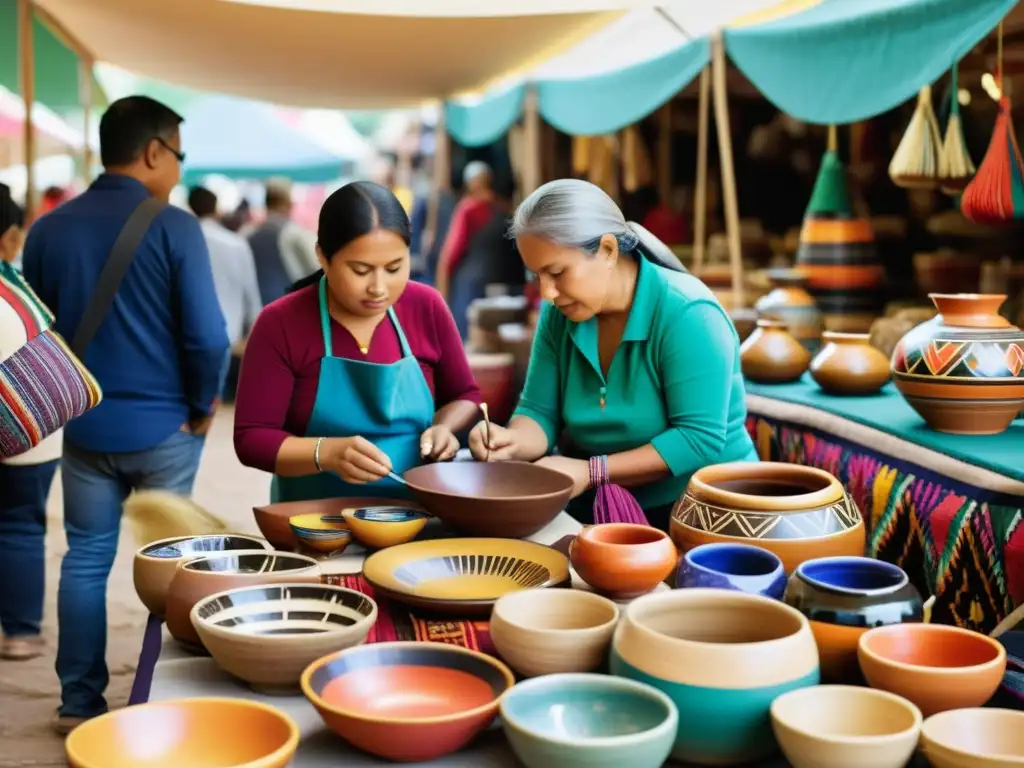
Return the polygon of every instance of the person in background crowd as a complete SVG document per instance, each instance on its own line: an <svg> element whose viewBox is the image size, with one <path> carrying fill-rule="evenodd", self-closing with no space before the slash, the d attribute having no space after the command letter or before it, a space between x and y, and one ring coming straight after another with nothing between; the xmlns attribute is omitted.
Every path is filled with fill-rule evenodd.
<svg viewBox="0 0 1024 768"><path fill-rule="evenodd" d="M207 248L199 222L188 212L166 204L152 220L109 309L81 358L103 389L105 399L98 407L67 424L61 468L67 552L63 560L58 595L59 632L57 662L63 698L53 727L61 734L108 710L104 694L109 678L106 662L107 583L117 549L123 502L134 489L159 489L190 495L206 436L218 400L229 346L224 319L219 307ZM112 102L99 123L100 155L105 170L86 191L38 220L29 231L24 251L24 277L55 316L54 330L71 341L93 297L113 246L129 218L150 196L165 202L179 181L183 159L179 129L182 117L160 102L140 95Z"/></svg>
<svg viewBox="0 0 1024 768"><path fill-rule="evenodd" d="M40 206L39 214L42 215L51 211L70 198L67 191L57 186L49 186L43 193Z"/></svg>
<svg viewBox="0 0 1024 768"><path fill-rule="evenodd" d="M284 296L294 283L319 270L315 236L298 225L291 218L292 205L291 186L287 180L269 180L266 185L266 219L248 235L248 241L254 256L261 299L264 306Z"/></svg>
<svg viewBox="0 0 1024 768"><path fill-rule="evenodd" d="M243 199L238 205L234 211L224 216L221 221L224 227L230 231L244 235L242 230L250 224L252 216L248 200Z"/></svg>
<svg viewBox="0 0 1024 768"><path fill-rule="evenodd" d="M438 210L432 231L428 229L429 221L430 195L420 195L415 199L411 216L412 237L409 249L413 255L414 267L413 279L433 286L442 247L448 231L457 200L455 194L449 190L440 190L438 197Z"/></svg>
<svg viewBox="0 0 1024 768"><path fill-rule="evenodd" d="M448 299L452 276L458 268L461 260L465 255L473 238L490 220L494 214L495 198L492 187L493 175L490 166L481 161L474 161L467 164L463 174L465 194L454 209L449 227L440 256L435 281L435 286L445 299Z"/></svg>
<svg viewBox="0 0 1024 768"><path fill-rule="evenodd" d="M253 326L262 306L253 253L246 239L226 229L217 219L217 196L205 187L194 187L189 191L188 204L199 220L209 251L216 291L227 326L228 338L232 348L232 355L223 397L224 402L233 402L237 383L240 360L244 350L245 338Z"/></svg>
<svg viewBox="0 0 1024 768"><path fill-rule="evenodd" d="M639 219L642 225L656 237L664 243L670 246L683 245L690 242L689 222L686 215L687 189L678 187L673 190L671 200L658 202Z"/></svg>

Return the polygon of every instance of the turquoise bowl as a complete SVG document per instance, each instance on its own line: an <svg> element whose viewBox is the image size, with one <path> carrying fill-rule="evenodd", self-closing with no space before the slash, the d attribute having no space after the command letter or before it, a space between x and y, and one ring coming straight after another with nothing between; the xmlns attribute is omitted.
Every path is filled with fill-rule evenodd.
<svg viewBox="0 0 1024 768"><path fill-rule="evenodd" d="M630 603L614 635L610 660L610 673L657 688L671 699L679 711L679 724L671 755L676 761L713 766L734 766L765 759L778 749L771 726L770 705L776 697L788 691L820 683L818 652L807 619L794 609L772 598L728 590L694 588L646 595Z"/></svg>
<svg viewBox="0 0 1024 768"><path fill-rule="evenodd" d="M651 686L625 679L595 674L554 674L528 680L507 691L498 703L506 735L517 757L528 768L660 768L668 757L675 741L679 718L676 707L668 696Z"/></svg>

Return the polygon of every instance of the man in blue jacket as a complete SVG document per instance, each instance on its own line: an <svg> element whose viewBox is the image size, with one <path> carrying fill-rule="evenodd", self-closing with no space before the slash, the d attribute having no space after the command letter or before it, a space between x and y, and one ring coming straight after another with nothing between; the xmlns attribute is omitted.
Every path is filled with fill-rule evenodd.
<svg viewBox="0 0 1024 768"><path fill-rule="evenodd" d="M58 597L59 643L56 663L63 694L54 727L62 734L108 709L104 696L109 677L106 662L106 587L117 549L123 501L135 489L161 489L190 495L225 370L229 344L214 285L207 247L198 221L186 211L167 205L151 221L82 359L105 392L100 406L66 425L62 466L64 517L68 551L63 560ZM153 99L135 96L113 102L100 121L100 153L105 172L82 194L39 219L28 233L23 256L23 275L56 316L55 329L69 342L74 338L115 242L132 213L150 196L165 201L181 177L180 115Z"/></svg>

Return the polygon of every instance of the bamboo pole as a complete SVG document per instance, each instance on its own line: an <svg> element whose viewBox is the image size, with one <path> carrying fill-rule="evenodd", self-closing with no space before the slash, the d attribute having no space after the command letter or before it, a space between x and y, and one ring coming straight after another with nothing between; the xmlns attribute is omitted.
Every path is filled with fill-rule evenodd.
<svg viewBox="0 0 1024 768"><path fill-rule="evenodd" d="M695 273L699 274L704 262L707 240L707 178L709 111L710 91L710 73L707 66L701 72L699 84L697 163L694 200L694 243L692 261L692 268Z"/></svg>
<svg viewBox="0 0 1024 768"><path fill-rule="evenodd" d="M525 95L524 104L523 131L523 165L521 175L522 198L526 197L540 186L542 177L541 164L542 151L541 144L541 128L537 94L534 88L530 87Z"/></svg>
<svg viewBox="0 0 1024 768"><path fill-rule="evenodd" d="M35 101L35 82L33 32L34 5L31 0L18 0L18 26L19 70L20 82L25 111L25 118L23 128L23 153L26 166L25 220L27 225L34 219L36 198L34 164L37 152L32 114Z"/></svg>
<svg viewBox="0 0 1024 768"><path fill-rule="evenodd" d="M722 35L719 30L714 36L712 42L713 54L712 67L714 106L720 159L726 231L732 278L733 294L733 309L741 308L746 304L743 286L743 271L738 204L729 115L727 87L727 66Z"/></svg>
<svg viewBox="0 0 1024 768"><path fill-rule="evenodd" d="M83 180L87 186L91 182L94 159L90 138L92 125L93 93L93 60L88 57L79 57L79 98L81 107L83 111L83 133L85 140L83 151Z"/></svg>
<svg viewBox="0 0 1024 768"><path fill-rule="evenodd" d="M672 109L673 103L671 99L660 109L658 117L658 130L659 134L658 147L658 167L657 178L659 198L663 205L669 205L672 193L673 180L672 175L672 142L673 138Z"/></svg>

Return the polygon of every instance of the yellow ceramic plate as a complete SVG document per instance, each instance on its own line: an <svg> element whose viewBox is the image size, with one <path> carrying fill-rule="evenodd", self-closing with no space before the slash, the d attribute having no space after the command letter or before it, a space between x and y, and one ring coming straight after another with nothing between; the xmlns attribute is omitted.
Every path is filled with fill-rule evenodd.
<svg viewBox="0 0 1024 768"><path fill-rule="evenodd" d="M461 538L455 539L417 541L388 548L368 557L363 564L363 577L382 596L419 608L462 615L488 614L496 598L519 589L556 586L569 583L569 565L567 557L551 547L521 540L490 538Z"/></svg>

